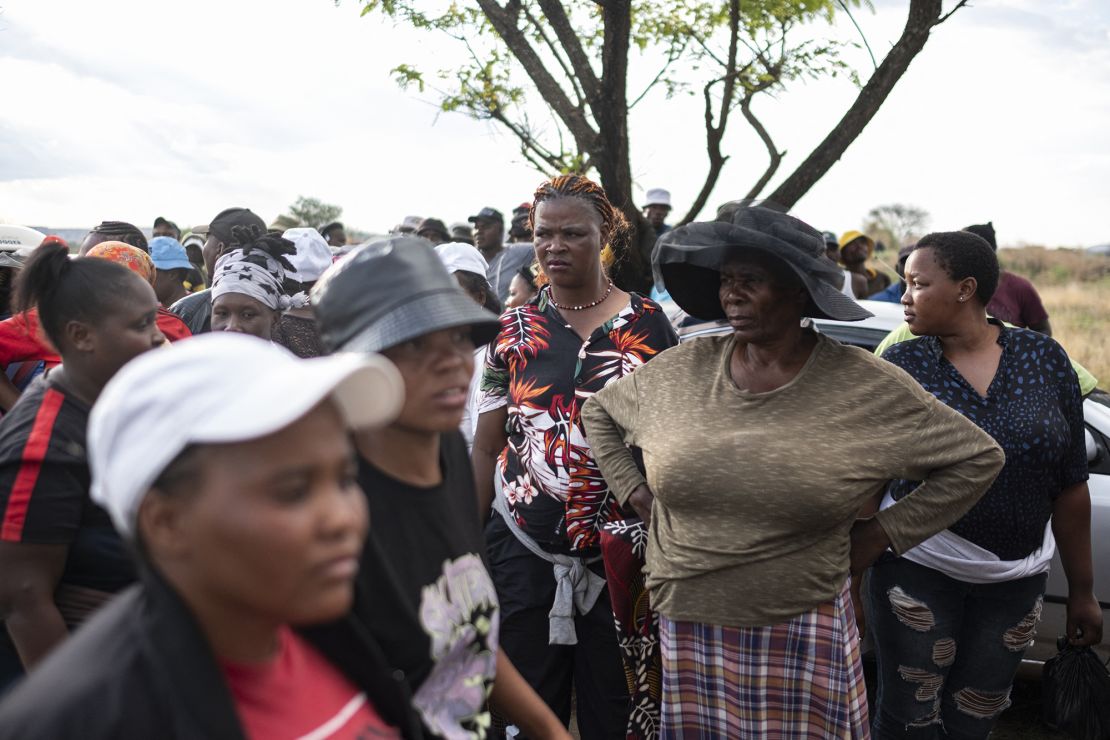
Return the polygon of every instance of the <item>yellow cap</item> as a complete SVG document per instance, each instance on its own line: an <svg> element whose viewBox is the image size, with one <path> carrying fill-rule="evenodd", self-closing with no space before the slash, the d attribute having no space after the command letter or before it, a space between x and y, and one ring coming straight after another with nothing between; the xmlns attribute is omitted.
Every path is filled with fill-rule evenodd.
<svg viewBox="0 0 1110 740"><path fill-rule="evenodd" d="M839 246L843 248L857 239L861 238L865 239L868 246L868 257L872 256L875 248L875 243L872 238L858 231L848 231L841 236L839 242Z"/></svg>

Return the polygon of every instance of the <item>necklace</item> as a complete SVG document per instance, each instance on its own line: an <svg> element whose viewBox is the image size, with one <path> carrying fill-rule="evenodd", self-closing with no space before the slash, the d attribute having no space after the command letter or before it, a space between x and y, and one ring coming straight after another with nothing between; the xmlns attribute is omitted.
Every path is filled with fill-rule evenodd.
<svg viewBox="0 0 1110 740"><path fill-rule="evenodd" d="M551 304L560 310L578 311L587 309L598 306L606 300L612 292L614 286L612 280L608 278L608 287L604 294L594 302L582 305L570 306L561 305L555 301L552 287L548 285L549 300Z"/></svg>

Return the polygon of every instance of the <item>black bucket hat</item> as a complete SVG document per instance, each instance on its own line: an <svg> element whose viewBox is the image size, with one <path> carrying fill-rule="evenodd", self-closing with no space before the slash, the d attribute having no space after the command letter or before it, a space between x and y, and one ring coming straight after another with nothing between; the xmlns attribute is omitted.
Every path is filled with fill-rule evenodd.
<svg viewBox="0 0 1110 740"><path fill-rule="evenodd" d="M355 249L326 271L311 292L311 301L324 347L329 351L378 352L431 332L457 327L470 326L475 347L486 344L497 335L500 325L498 317L478 305L460 288L426 240L410 235L397 235L369 243Z"/></svg>
<svg viewBox="0 0 1110 740"><path fill-rule="evenodd" d="M797 275L809 294L804 316L846 321L862 320L873 315L840 291L844 273L825 256L825 244L821 233L794 217L768 208L755 206L723 212L718 221L693 223L673 229L660 236L653 251L652 260L656 281L661 280L675 302L690 315L703 320L724 319L725 314L719 300L720 269L729 259L755 251L779 259Z"/></svg>

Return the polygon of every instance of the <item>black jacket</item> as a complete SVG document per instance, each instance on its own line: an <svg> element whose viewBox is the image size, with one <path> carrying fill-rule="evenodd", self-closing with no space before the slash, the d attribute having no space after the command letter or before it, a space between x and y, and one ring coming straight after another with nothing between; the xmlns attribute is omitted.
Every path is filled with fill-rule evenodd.
<svg viewBox="0 0 1110 740"><path fill-rule="evenodd" d="M39 738L96 740L110 738L143 738L237 740L244 738L233 700L220 669L199 626L177 594L158 576L147 569L142 575L142 583L121 593L58 648L0 702L0 740ZM406 738L422 738L420 723L412 711L410 693L402 672L391 670L378 644L353 618L298 632L364 692L385 721L399 728Z"/></svg>

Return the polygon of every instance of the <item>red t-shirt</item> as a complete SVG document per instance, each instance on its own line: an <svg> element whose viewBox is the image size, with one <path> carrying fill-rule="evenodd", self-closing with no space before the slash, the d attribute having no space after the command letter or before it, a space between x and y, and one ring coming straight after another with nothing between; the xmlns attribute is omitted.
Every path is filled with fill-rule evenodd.
<svg viewBox="0 0 1110 740"><path fill-rule="evenodd" d="M288 628L279 631L279 653L274 659L260 664L243 664L219 661L229 685L245 735L254 740L281 740L288 738L349 740L377 738L401 738L399 731L385 723L363 693L317 651Z"/></svg>

